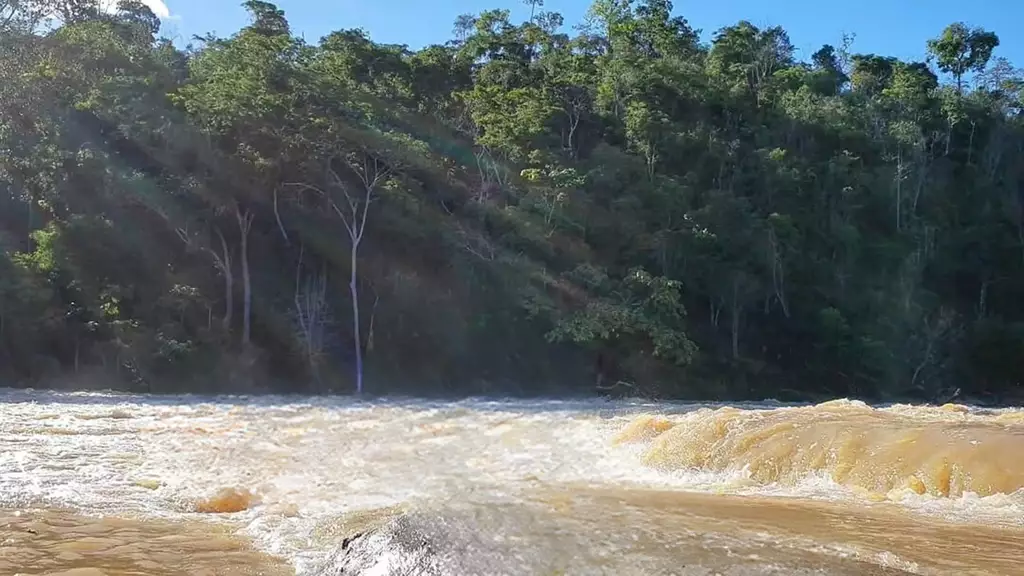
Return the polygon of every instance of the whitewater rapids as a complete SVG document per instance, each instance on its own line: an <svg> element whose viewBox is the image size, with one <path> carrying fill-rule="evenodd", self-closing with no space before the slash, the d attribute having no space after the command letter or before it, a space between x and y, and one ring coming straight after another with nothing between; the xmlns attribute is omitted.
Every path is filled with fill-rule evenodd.
<svg viewBox="0 0 1024 576"><path fill-rule="evenodd" d="M875 407L844 400L813 406L687 404L590 401L360 401L330 398L145 396L0 390L0 574L65 574L75 576L188 575L501 574L833 574L1024 575L1024 410L989 410L956 405Z"/></svg>

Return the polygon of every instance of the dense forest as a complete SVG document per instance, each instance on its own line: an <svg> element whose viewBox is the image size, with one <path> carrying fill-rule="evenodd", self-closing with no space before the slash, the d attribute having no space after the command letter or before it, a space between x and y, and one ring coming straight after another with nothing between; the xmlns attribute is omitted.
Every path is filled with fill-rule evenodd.
<svg viewBox="0 0 1024 576"><path fill-rule="evenodd" d="M740 22L703 37L664 0L596 0L585 22L571 26L533 0L528 21L513 22L507 9L460 16L449 42L420 49L374 43L362 30L340 30L310 44L292 33L283 11L261 0L245 1L251 24L229 37L204 36L183 47L159 36L160 20L140 2L121 1L115 10L96 0L0 0L0 376L12 386L100 386L152 392L350 392L414 394L623 394L665 398L818 398L836 396L944 401L958 395L1004 402L1019 395L1024 334L1024 75L998 54L996 34L955 22L928 41L926 63L856 52L855 38L846 36L800 60L785 30Z"/></svg>

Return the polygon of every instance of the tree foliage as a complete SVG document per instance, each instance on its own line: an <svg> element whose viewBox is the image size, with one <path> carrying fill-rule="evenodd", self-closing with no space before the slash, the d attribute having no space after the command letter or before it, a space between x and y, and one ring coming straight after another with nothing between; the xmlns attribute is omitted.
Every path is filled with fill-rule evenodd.
<svg viewBox="0 0 1024 576"><path fill-rule="evenodd" d="M364 384L370 393L542 393L607 388L679 397L849 396L943 400L958 393L1003 398L1021 393L1018 355L1024 351L1024 172L1023 77L1007 60L996 58L996 34L955 22L928 43L929 63L854 52L850 37L799 60L786 30L743 21L712 33L707 44L667 0L596 0L584 24L568 34L561 16L530 0L530 19L516 23L505 9L458 17L451 41L417 50L375 42L361 30L338 30L311 44L292 34L284 12L266 1L245 1L251 23L230 37L206 37L183 49L158 37L160 20L140 2L0 2L0 364L8 377L32 383L70 374L99 374L101 383L151 390L349 391ZM53 13L61 17L56 26L40 26Z"/></svg>

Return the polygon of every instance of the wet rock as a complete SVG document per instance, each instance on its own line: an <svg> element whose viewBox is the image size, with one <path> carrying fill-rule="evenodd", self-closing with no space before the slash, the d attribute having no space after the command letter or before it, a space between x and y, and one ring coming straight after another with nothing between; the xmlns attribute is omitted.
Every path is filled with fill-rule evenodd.
<svg viewBox="0 0 1024 576"><path fill-rule="evenodd" d="M344 537L318 573L322 576L351 576L375 574L383 575L444 576L455 574L472 574L497 573L480 564L482 558L472 552L482 550L479 540L466 532L463 525L451 518L431 517L417 512L388 518L364 530Z"/></svg>
<svg viewBox="0 0 1024 576"><path fill-rule="evenodd" d="M485 508L376 512L355 522L345 522L348 532L339 533L333 550L320 566L308 572L317 576L516 576L526 574L584 574L625 576L655 574L671 574L682 576L910 576L910 572L830 555L818 555L771 544L745 546L739 541L714 544L697 532L682 538L680 530L660 530L652 524L650 533L643 533L636 527L645 525L625 516L595 518L579 509L554 513L526 505L492 506Z"/></svg>

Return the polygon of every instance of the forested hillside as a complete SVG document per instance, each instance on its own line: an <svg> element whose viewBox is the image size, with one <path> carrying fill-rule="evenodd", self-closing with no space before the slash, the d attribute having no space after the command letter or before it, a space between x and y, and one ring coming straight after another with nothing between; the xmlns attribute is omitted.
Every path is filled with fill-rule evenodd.
<svg viewBox="0 0 1024 576"><path fill-rule="evenodd" d="M5 381L26 385L95 385L147 391L240 391L462 394L620 393L683 398L913 398L942 402L956 393L999 400L1019 395L1024 341L1024 75L999 56L997 35L960 23L936 32L926 63L858 53L851 37L801 59L784 30L741 23L701 36L663 0L596 0L587 21L574 28L536 1L529 22L513 22L504 9L459 17L451 41L419 50L375 43L360 30L340 30L311 44L291 34L284 12L260 0L245 2L252 23L228 38L200 37L185 49L159 37L160 21L141 3L125 0L113 11L94 0L0 0L0 371Z"/></svg>

